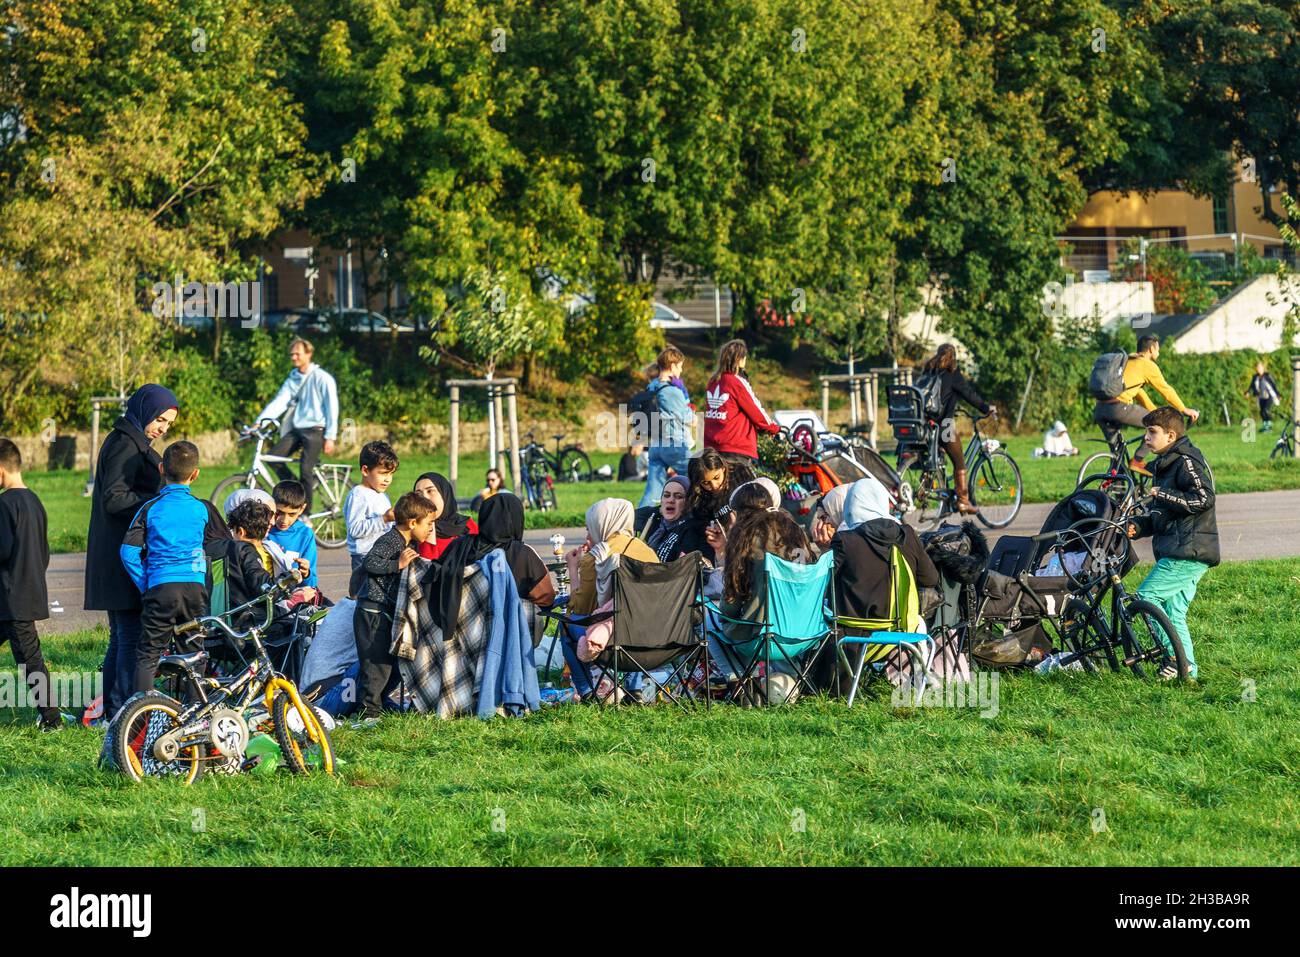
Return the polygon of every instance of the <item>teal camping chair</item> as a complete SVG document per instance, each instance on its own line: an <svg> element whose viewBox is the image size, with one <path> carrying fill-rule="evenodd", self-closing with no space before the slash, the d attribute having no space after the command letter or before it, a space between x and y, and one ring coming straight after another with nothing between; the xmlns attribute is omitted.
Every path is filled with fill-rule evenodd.
<svg viewBox="0 0 1300 957"><path fill-rule="evenodd" d="M713 631L722 651L741 679L729 697L732 701L742 695L762 662L766 676L771 676L773 662L791 667L796 680L784 700L787 704L800 687L814 694L818 691L810 683L809 676L819 653L834 634L833 553L827 550L815 564L795 564L769 553L763 559L763 581L759 621L727 617L712 601L707 604L716 621L745 628L749 637L728 637L725 628Z"/></svg>

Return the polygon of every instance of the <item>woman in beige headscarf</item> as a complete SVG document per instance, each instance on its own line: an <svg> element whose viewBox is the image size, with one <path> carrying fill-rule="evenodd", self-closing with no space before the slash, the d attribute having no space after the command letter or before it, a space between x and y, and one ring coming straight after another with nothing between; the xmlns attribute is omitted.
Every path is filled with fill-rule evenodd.
<svg viewBox="0 0 1300 957"><path fill-rule="evenodd" d="M580 616L587 615L612 598L613 573L622 555L646 562L658 562L657 555L646 543L637 538L634 531L635 512L632 503L621 499L610 498L597 501L586 512L587 542L567 552L565 558L571 582L577 583L568 604L569 614Z"/></svg>

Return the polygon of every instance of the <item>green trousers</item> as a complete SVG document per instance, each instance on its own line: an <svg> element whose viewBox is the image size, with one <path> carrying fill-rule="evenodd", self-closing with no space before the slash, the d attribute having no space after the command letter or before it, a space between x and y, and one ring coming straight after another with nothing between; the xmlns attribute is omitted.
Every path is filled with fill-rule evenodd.
<svg viewBox="0 0 1300 957"><path fill-rule="evenodd" d="M1195 661L1192 642L1187 624L1187 612L1196 592L1199 581L1209 568L1206 564L1193 560L1161 558L1140 585L1138 591L1139 596L1160 606L1166 613L1174 627L1185 654L1190 677L1197 678L1197 665ZM1174 649L1166 647L1166 652L1172 656Z"/></svg>

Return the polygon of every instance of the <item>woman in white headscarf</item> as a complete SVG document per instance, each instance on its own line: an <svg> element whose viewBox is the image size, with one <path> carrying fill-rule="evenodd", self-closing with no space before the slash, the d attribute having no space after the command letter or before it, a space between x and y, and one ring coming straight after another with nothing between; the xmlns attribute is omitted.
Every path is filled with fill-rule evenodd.
<svg viewBox="0 0 1300 957"><path fill-rule="evenodd" d="M843 616L862 619L887 619L890 613L891 565L893 547L897 546L911 569L918 588L938 586L938 572L912 527L901 523L891 514L887 490L876 478L865 478L851 484L845 499L842 524L830 542L835 555L838 613Z"/></svg>
<svg viewBox="0 0 1300 957"><path fill-rule="evenodd" d="M612 601L614 572L624 555L640 561L658 563L656 552L634 534L635 511L631 501L609 498L596 501L586 512L587 541L565 554L570 581L576 584L567 603L568 616L579 617L606 610ZM583 700L595 693L590 670L586 663L594 658L603 644L588 640L583 629L566 628L562 634L562 649L578 694ZM629 692L640 689L639 674L632 674L624 685ZM587 630L604 638L609 629L596 624Z"/></svg>
<svg viewBox="0 0 1300 957"><path fill-rule="evenodd" d="M827 547L843 520L844 505L851 485L846 483L832 488L821 497L818 503L813 522L813 540L821 549Z"/></svg>

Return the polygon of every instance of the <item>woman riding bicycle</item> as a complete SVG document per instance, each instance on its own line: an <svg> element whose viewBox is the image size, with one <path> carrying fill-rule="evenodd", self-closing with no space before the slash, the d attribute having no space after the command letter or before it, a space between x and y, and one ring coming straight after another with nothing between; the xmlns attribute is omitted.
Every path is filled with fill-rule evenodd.
<svg viewBox="0 0 1300 957"><path fill-rule="evenodd" d="M939 445L947 454L953 465L958 512L964 514L974 514L977 510L969 498L968 478L962 446L952 425L958 400L962 399L985 415L992 414L996 416L996 409L979 395L959 370L955 347L947 342L939 347L935 355L926 361L922 368L923 375L937 377L940 394L941 412L937 420L940 430Z"/></svg>

